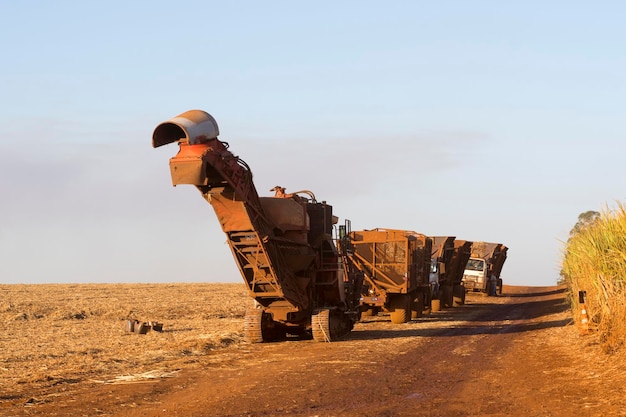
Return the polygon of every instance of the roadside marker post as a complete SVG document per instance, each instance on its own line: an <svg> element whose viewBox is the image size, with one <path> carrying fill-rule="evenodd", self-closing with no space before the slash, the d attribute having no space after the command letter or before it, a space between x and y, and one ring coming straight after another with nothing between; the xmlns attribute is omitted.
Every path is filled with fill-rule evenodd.
<svg viewBox="0 0 626 417"><path fill-rule="evenodd" d="M589 332L589 319L586 307L586 291L579 291L579 303L581 307L581 324L580 331L581 335L587 335Z"/></svg>

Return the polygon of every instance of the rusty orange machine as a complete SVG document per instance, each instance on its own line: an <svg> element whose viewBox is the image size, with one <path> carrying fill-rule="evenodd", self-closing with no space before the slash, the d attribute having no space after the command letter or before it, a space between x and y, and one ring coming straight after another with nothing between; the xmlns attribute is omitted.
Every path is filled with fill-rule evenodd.
<svg viewBox="0 0 626 417"><path fill-rule="evenodd" d="M252 172L246 163L230 151L228 143L218 140L219 130L215 118L202 110L191 110L158 125L153 132L152 145L156 147L175 142L180 146L177 155L170 159L170 168L173 185L186 184L194 185L214 210L250 295L254 300L254 307L247 311L244 324L246 338L252 342L279 340L291 335L311 335L317 341L331 341L346 335L360 317L360 298L362 274L347 263L349 220L340 226L329 204L317 201L313 193L305 190L287 194L283 187L274 187L275 196L259 197L253 182ZM343 245L337 244L339 238L344 239Z"/></svg>
<svg viewBox="0 0 626 417"><path fill-rule="evenodd" d="M413 231L376 228L372 230L356 231L350 233L350 242L353 248L348 257L351 263L364 274L363 294L361 298L362 311L364 315L374 315L381 311L389 312L391 321L396 324L405 323L413 317L419 317L430 300L429 272L431 264L432 239L424 235Z"/></svg>

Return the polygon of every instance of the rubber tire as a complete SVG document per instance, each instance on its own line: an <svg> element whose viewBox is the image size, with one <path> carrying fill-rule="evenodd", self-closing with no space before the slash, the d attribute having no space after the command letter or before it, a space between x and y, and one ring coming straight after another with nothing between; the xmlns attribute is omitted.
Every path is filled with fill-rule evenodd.
<svg viewBox="0 0 626 417"><path fill-rule="evenodd" d="M402 294L394 296L390 302L390 318L392 323L397 324L401 324L406 323L410 320L411 314L411 301L408 295Z"/></svg>

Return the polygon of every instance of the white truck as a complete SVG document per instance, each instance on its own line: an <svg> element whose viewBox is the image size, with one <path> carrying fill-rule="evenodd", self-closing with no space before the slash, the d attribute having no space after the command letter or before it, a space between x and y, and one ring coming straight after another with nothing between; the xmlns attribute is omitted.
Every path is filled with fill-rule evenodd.
<svg viewBox="0 0 626 417"><path fill-rule="evenodd" d="M500 243L480 242L472 242L471 255L465 267L463 278L463 283L466 290L483 292L489 295L502 294L502 282L501 273L503 265L507 257L508 248L504 245Z"/></svg>

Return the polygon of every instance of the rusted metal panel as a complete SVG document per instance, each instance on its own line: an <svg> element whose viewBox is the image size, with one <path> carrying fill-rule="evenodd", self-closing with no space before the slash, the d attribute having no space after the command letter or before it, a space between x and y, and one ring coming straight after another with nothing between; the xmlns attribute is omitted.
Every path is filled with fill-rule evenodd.
<svg viewBox="0 0 626 417"><path fill-rule="evenodd" d="M400 293L408 293L414 291L418 286L427 285L428 281L428 270L430 265L431 241L427 236L411 231L378 228L371 230L352 232L351 236L354 247L354 261L365 270L365 279L371 286L387 292Z"/></svg>
<svg viewBox="0 0 626 417"><path fill-rule="evenodd" d="M207 185L206 169L202 157L207 148L205 145L195 145L181 144L178 154L174 157L170 159L170 170L173 185L185 184L196 185Z"/></svg>
<svg viewBox="0 0 626 417"><path fill-rule="evenodd" d="M469 259L471 254L472 241L458 240L455 239L454 244L454 254L451 260L450 265L450 270L448 274L448 279L454 284L460 284L462 280L465 267Z"/></svg>

